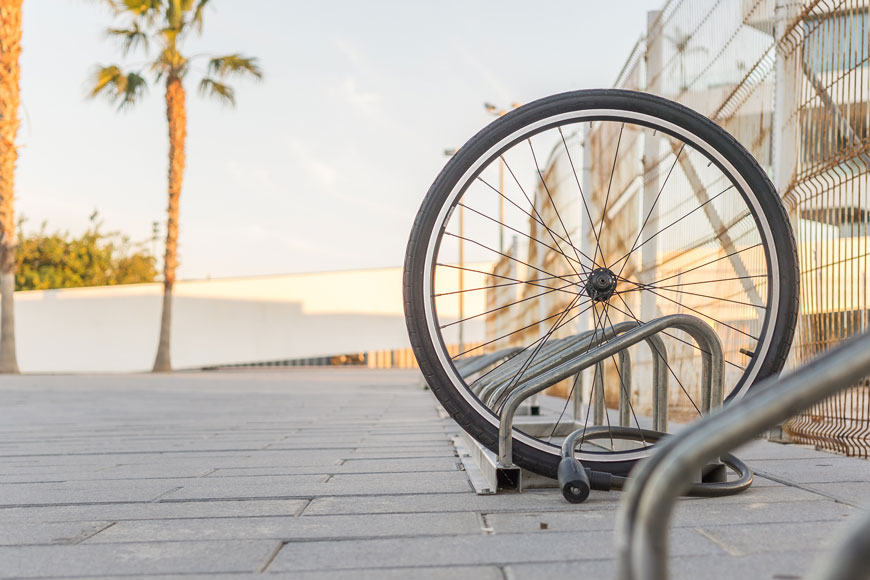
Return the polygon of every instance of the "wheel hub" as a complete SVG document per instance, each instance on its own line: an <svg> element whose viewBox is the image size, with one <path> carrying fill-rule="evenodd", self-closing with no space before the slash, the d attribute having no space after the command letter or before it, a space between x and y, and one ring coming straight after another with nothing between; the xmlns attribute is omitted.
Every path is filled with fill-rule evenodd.
<svg viewBox="0 0 870 580"><path fill-rule="evenodd" d="M617 282L616 277L610 269L606 268L597 268L590 273L585 285L585 290L594 302L602 302L608 300L613 294L616 288Z"/></svg>

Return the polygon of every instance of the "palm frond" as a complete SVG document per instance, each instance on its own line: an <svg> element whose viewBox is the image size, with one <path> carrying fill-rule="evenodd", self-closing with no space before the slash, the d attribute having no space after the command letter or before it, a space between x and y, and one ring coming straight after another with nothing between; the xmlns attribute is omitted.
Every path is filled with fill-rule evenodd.
<svg viewBox="0 0 870 580"><path fill-rule="evenodd" d="M194 11L193 16L191 20L191 24L196 28L197 32L202 33L203 23L204 11L207 4L208 4L209 0L199 0Z"/></svg>
<svg viewBox="0 0 870 580"><path fill-rule="evenodd" d="M89 94L90 99L101 95L106 97L110 102L117 103L119 109L127 108L133 105L143 96L147 89L147 81L140 75L134 72L125 74L118 66L112 65L97 68L93 76L93 86Z"/></svg>
<svg viewBox="0 0 870 580"><path fill-rule="evenodd" d="M160 33L162 34L163 48L151 64L151 71L154 72L158 81L166 74L170 74L177 77L183 77L188 70L189 60L180 53L176 45L177 32L169 29L165 29Z"/></svg>
<svg viewBox="0 0 870 580"><path fill-rule="evenodd" d="M131 13L136 16L143 16L154 15L163 8L164 0L114 0L113 4L121 10Z"/></svg>
<svg viewBox="0 0 870 580"><path fill-rule="evenodd" d="M123 55L126 56L131 50L135 50L140 44L147 52L148 48L148 35L140 26L138 21L134 21L129 28L109 28L106 35L119 39L122 45Z"/></svg>
<svg viewBox="0 0 870 580"><path fill-rule="evenodd" d="M220 101L231 106L235 105L234 89L228 85L212 78L206 77L200 81L199 90L202 95L214 97Z"/></svg>
<svg viewBox="0 0 870 580"><path fill-rule="evenodd" d="M220 80L233 76L241 76L250 75L257 79L261 79L263 75L255 57L246 58L238 54L232 54L213 58L209 62L207 69L209 75L216 75Z"/></svg>
<svg viewBox="0 0 870 580"><path fill-rule="evenodd" d="M185 14L190 11L193 5L191 0L168 0L166 11L166 19L167 27L172 29L179 33L185 28Z"/></svg>

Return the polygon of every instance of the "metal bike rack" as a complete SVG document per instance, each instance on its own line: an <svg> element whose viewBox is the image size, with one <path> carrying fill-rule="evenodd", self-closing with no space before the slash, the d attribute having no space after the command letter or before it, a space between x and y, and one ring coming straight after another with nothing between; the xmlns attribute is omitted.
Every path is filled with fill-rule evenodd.
<svg viewBox="0 0 870 580"><path fill-rule="evenodd" d="M474 374L520 351L521 347L510 347L496 352L472 357L458 361L455 365L461 376L466 377Z"/></svg>
<svg viewBox="0 0 870 580"><path fill-rule="evenodd" d="M505 400L500 416L498 444L498 466L504 468L512 467L512 432L515 413L522 401L558 382L659 333L669 328L674 328L685 331L697 342L702 354L702 411L707 412L713 407L721 405L724 387L723 376L724 357L719 337L710 326L698 318L683 314L665 316L642 324L601 345L554 368L545 374L523 383L509 394ZM600 342L606 339L608 332L600 332ZM667 408L666 397L664 404L659 404L659 409Z"/></svg>
<svg viewBox="0 0 870 580"><path fill-rule="evenodd" d="M870 373L870 332L846 341L801 369L782 378L771 378L756 386L751 394L739 402L716 411L664 442L650 458L640 464L631 478L617 517L616 543L619 568L618 577L622 580L664 580L667 576L667 530L675 501L687 487L691 475L711 460L750 440L763 431L782 422L828 397L852 385ZM870 519L854 541L863 549L862 554L854 554L822 572L817 578L838 579L859 578L867 569L856 572L855 566L866 566L870 544Z"/></svg>
<svg viewBox="0 0 870 580"><path fill-rule="evenodd" d="M620 391L619 404L619 424L629 426L631 378L629 347L643 340L649 345L653 361L653 428L663 431L667 430L668 390L666 349L658 333L668 328L684 329L698 344L702 354L702 407L704 411L721 404L723 384L723 358L721 344L715 332L703 321L693 316L678 314L663 317L646 323L622 322L605 331L590 331L554 342L538 352L536 364L528 366L520 381L515 380L516 373L526 364L531 354L519 354L502 364L496 373L485 376L487 380L472 384L473 391L483 400L503 405L497 455L466 434L456 441L461 456L473 459L474 463L466 462L466 469L478 493L494 493L499 490L518 490L531 487L555 487L556 481L520 469L512 464L511 430L515 424L529 435L538 436L549 434L565 436L584 426L580 421L582 402L580 389L574 388L574 419L554 425L551 421L531 420L527 417L514 421L522 402L549 387L593 365L599 365L592 404L595 409L594 424L604 424L603 370L600 366L605 359L616 354L619 358ZM464 377L475 373L464 373L468 365L459 370ZM489 365L475 365L479 372Z"/></svg>

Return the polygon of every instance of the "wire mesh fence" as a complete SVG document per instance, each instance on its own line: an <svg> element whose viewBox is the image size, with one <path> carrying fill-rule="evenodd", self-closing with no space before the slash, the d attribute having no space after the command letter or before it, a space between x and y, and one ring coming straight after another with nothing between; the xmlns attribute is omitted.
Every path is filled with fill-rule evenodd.
<svg viewBox="0 0 870 580"><path fill-rule="evenodd" d="M870 274L870 27L868 0L671 0L648 17L648 25L617 77L615 87L650 92L684 104L715 121L746 147L772 179L786 207L796 239L800 269L800 313L789 365L799 366L850 335L867 330L870 325ZM532 210L500 257L485 284L500 289L486 294L485 340L509 327L527 329L511 338L519 344L543 332L535 322L571 307L568 294L540 291L557 287L558 279L518 288L497 283L516 276L517 261L569 278L572 272L555 264L561 256L533 240L558 224L548 207L570 208L578 186L586 190L590 207L565 210L558 230L594 246L595 228L583 227L583 211L589 212L589 222L603 224L618 241L607 248L606 263L616 263L641 240L638 222L668 224L694 206L703 208L625 262L626 271L639 280L674 280L652 296L631 295L608 311L614 322L645 319L677 312L704 313L722 337L729 373L736 376L748 365L763 318L757 313L769 281L763 252L754 250L757 235L748 206L735 195L715 189L722 179L697 152L682 149L678 142L654 131L593 121L559 137L539 170L541 179L529 200ZM867 456L870 445L870 384L860 384L793 419L785 427L794 439L848 454ZM699 352L678 336L673 336L670 364L676 368L697 368ZM712 302L691 273L698 264L717 263L718 301ZM695 384L686 381L671 392L672 416L688 411ZM650 194L669 179L669 199L649 215ZM633 356L640 384L651 374L651 356ZM578 316L578 325L558 331L555 336L590 327L594 311ZM638 409L650 406L650 398L639 393ZM502 308L509 300L523 302L521 309ZM609 376L607 388L619 388L620 379Z"/></svg>
<svg viewBox="0 0 870 580"><path fill-rule="evenodd" d="M708 116L734 135L768 171L785 203L796 236L800 265L801 309L790 365L799 365L852 334L867 330L870 319L867 284L870 234L870 71L870 20L867 0L816 1L728 0L706 3L674 0L651 18L648 32L640 43L646 58L631 55L616 84L624 88L641 88L680 102ZM786 427L792 438L847 454L867 456L870 428L870 385L860 384L793 419ZM738 320L739 312L721 312L722 319ZM642 73L633 71L641 66L647 69Z"/></svg>

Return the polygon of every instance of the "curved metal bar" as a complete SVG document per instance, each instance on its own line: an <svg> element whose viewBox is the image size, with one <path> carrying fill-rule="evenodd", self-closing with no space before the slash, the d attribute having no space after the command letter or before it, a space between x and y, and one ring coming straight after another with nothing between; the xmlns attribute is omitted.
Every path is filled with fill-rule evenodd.
<svg viewBox="0 0 870 580"><path fill-rule="evenodd" d="M505 401L500 417L498 445L499 449L498 463L502 466L510 466L512 462L512 434L513 420L517 409L523 400L576 373L668 328L675 328L685 331L697 341L702 351L702 372L703 384L711 385L710 392L703 390L702 403L709 410L711 401L722 400L723 381L722 368L724 359L720 340L713 329L700 319L684 314L675 314L666 316L647 322L612 339L593 350L570 360L558 366L545 376L535 378L510 393Z"/></svg>
<svg viewBox="0 0 870 580"><path fill-rule="evenodd" d="M616 542L619 569L618 577L623 580L664 580L667 575L667 528L675 501L690 483L692 475L709 461L752 439L759 433L801 412L822 400L853 384L870 373L870 332L848 340L799 370L779 379L772 377L755 386L750 395L736 403L716 410L681 433L666 440L651 457L639 465L629 483L617 517Z"/></svg>
<svg viewBox="0 0 870 580"><path fill-rule="evenodd" d="M668 395L667 352L663 341L656 333L644 338L650 348L654 366L654 383L653 413L655 430L666 431L668 416ZM641 325L636 321L625 321L599 332L597 337L591 336L586 340L576 345L576 349L567 356L563 356L559 362L566 362L579 354L587 352L603 342ZM510 389L511 383L504 383L492 397L484 402L492 408L499 408L506 399L510 392L525 385L527 381L541 374L537 372L534 376L524 377L524 382L513 384L514 388ZM603 423L603 387L593 387L595 395L602 398L597 403L594 418L595 425ZM625 383L630 386L630 374L629 359L620 372ZM603 382L603 365L597 375L597 380ZM627 403L623 398L624 392L620 390L620 404ZM622 350L619 357L628 357L628 351ZM704 400L709 401L710 397L702 393L702 405ZM551 365L546 370L553 369L557 365ZM710 385L707 381L703 385Z"/></svg>
<svg viewBox="0 0 870 580"><path fill-rule="evenodd" d="M530 367L523 375L520 381L516 381L514 376L507 377L489 390L483 402L493 409L498 409L509 392L546 372L575 357L581 352L589 351L596 344L602 342L595 339L596 331L591 330L580 334L574 342L559 351L558 356L549 357ZM612 334L608 328L607 333Z"/></svg>
<svg viewBox="0 0 870 580"><path fill-rule="evenodd" d="M565 361L567 351L590 335L593 331L587 331L581 334L561 339L556 343L543 348L538 354L540 360L527 368L523 374L524 378L535 376ZM485 404L489 404L490 400L494 395L494 393L512 382L515 377L515 371L522 367L531 356L531 351L528 356L524 356L522 361L516 363L507 368L502 368L487 379L483 388L476 393ZM567 356L570 358L570 351Z"/></svg>
<svg viewBox="0 0 870 580"><path fill-rule="evenodd" d="M490 394L492 390L502 385L505 380L510 380L515 376L515 372L523 366L533 354L534 348L527 353L519 356L507 363L481 381L479 389L476 384L473 390L482 400ZM525 372L528 373L540 367L541 364L545 364L553 357L557 357L593 331L587 331L583 333L556 340L542 348L536 356L541 358Z"/></svg>
<svg viewBox="0 0 870 580"><path fill-rule="evenodd" d="M519 347L509 347L511 348L502 349L494 353L491 353L461 361L456 365L458 370L463 378L470 376L482 370L500 360L506 358L522 349ZM466 363L460 365L459 363Z"/></svg>
<svg viewBox="0 0 870 580"><path fill-rule="evenodd" d="M618 402L619 426L630 426L631 416L631 406L630 402L632 378L631 373L631 364L630 355L628 350L623 350L618 353L619 369L618 375L620 384Z"/></svg>

